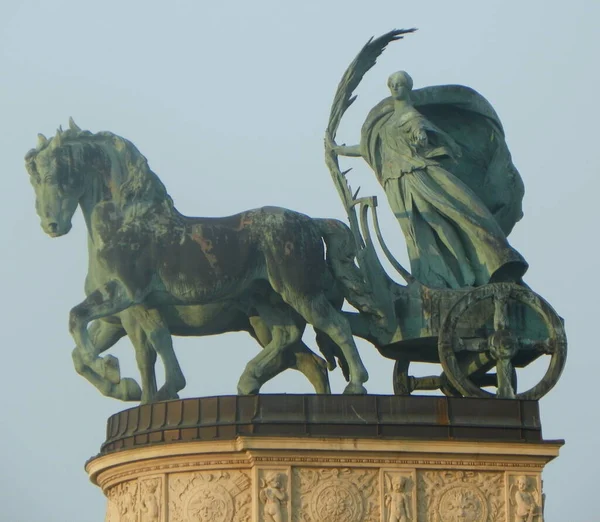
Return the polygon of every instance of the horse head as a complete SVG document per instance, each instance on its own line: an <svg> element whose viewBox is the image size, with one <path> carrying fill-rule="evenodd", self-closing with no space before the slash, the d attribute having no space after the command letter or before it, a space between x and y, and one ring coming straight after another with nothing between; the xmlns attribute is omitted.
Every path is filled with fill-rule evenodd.
<svg viewBox="0 0 600 522"><path fill-rule="evenodd" d="M30 150L25 157L26 167L36 194L36 210L40 218L42 229L52 237L61 236L69 232L72 226L72 218L77 208L79 200L84 190L83 181L73 164L73 156L66 140L68 133L72 135L80 131L71 118L69 131L63 131L60 127L55 136L49 140L41 134L38 135L38 143L35 149Z"/></svg>

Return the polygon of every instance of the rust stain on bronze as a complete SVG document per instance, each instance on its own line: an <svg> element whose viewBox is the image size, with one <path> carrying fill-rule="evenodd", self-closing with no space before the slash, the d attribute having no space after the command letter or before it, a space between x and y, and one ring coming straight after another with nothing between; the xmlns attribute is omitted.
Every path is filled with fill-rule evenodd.
<svg viewBox="0 0 600 522"><path fill-rule="evenodd" d="M253 221L251 217L246 214L245 214L240 217L240 220L238 226L232 230L238 231L238 232L247 227L251 225L252 225Z"/></svg>
<svg viewBox="0 0 600 522"><path fill-rule="evenodd" d="M216 255L212 253L213 247L213 242L203 236L201 230L192 232L191 237L193 241L200 245L201 249L205 256L208 262L213 269L218 267L218 259Z"/></svg>

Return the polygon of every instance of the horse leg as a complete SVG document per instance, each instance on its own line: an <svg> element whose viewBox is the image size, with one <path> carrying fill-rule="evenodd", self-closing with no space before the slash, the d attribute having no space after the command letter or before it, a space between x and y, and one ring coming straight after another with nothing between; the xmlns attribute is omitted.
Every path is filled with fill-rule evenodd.
<svg viewBox="0 0 600 522"><path fill-rule="evenodd" d="M299 293L292 293L289 288L282 292L282 297L302 315L306 321L329 336L341 349L348 363L350 380L343 393L348 394L365 394L366 390L362 384L368 380L368 373L361 360L348 321L340 312L336 311L323 294L318 295L311 298Z"/></svg>
<svg viewBox="0 0 600 522"><path fill-rule="evenodd" d="M328 370L332 371L339 365L339 366L346 381L349 381L349 367L344 355L339 346L334 342L323 332L317 329L315 330L316 338L316 342L322 354L325 358ZM353 333L355 331L351 328Z"/></svg>
<svg viewBox="0 0 600 522"><path fill-rule="evenodd" d="M75 370L82 376L95 386L103 395L125 401L130 400L136 400L136 393L132 396L123 394L123 391L132 390L135 386L123 387L117 386L105 378L96 373L90 366L86 365L82 358L77 347L72 353ZM94 346L96 356L112 347L116 342L124 336L126 332L120 324L114 324L99 320L95 320L90 326L88 330L90 339Z"/></svg>
<svg viewBox="0 0 600 522"><path fill-rule="evenodd" d="M175 399L179 398L178 392L185 387L186 381L174 351L171 333L162 318L158 310L154 309L149 309L143 306L137 306L131 309L132 314L138 324L143 330L149 344L154 352L159 355L163 363L165 374L165 381L162 387L156 392L156 382L154 379L154 388L155 394L147 399L154 402L158 401Z"/></svg>
<svg viewBox="0 0 600 522"><path fill-rule="evenodd" d="M242 395L258 393L261 386L270 378L283 370L283 352L285 348L299 341L302 333L291 317L289 311L263 302L256 302L255 306L261 318L270 332L270 340L261 352L248 363L238 383L238 393Z"/></svg>
<svg viewBox="0 0 600 522"><path fill-rule="evenodd" d="M157 387L155 371L155 365L157 354L147 337L146 332L138 319L136 312L140 306L138 305L121 312L120 316L124 327L134 348L138 370L140 374L142 387L141 402L143 404L151 402L155 396L157 391Z"/></svg>
<svg viewBox="0 0 600 522"><path fill-rule="evenodd" d="M296 370L305 375L315 390L316 394L330 394L330 388L329 379L327 371L327 364L322 358L317 355L301 340L291 344L287 349L281 352L279 357L273 361L273 365L272 370L268 373L267 369L263 369L263 380L266 382L288 368ZM268 327L260 316L250 316L249 320L252 327L260 344L264 347L268 345L272 338L271 333Z"/></svg>
<svg viewBox="0 0 600 522"><path fill-rule="evenodd" d="M83 301L71 310L69 321L69 330L75 341L77 354L81 361L99 376L108 380L117 387L116 393L131 400L139 400L141 396L141 391L137 382L131 378L121 379L118 361L115 357L108 355L104 359L98 356L88 333L87 326L93 320L117 314L132 305L133 301L127 294L123 285L116 280L112 280L93 292Z"/></svg>
<svg viewBox="0 0 600 522"><path fill-rule="evenodd" d="M331 394L327 364L325 360L313 352L304 342L300 340L287 348L284 354L286 357L287 362L286 366L299 371L306 376L317 394Z"/></svg>

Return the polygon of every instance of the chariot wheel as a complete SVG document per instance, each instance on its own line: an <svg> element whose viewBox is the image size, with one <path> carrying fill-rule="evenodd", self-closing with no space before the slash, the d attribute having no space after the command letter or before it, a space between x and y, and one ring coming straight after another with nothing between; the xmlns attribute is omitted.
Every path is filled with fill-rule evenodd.
<svg viewBox="0 0 600 522"><path fill-rule="evenodd" d="M444 319L439 335L438 346L439 357L447 380L465 397L493 397L537 400L546 394L557 382L563 370L566 361L567 343L562 320L547 302L528 288L510 283L494 283L479 287L461 297L451 308ZM459 335L459 322L468 319L468 314L484 301L493 303L493 330L480 337L480 329L473 327L473 336ZM543 355L550 355L550 361L545 374L538 383L527 391L516 393L516 367L523 367ZM510 322L517 314L509 314L509 308L515 305L521 309L516 312L523 314L526 308L533 310L540 318L547 332L547 338L533 339L527 338L527 328L511 326ZM481 388L494 385L498 391L494 394ZM495 367L496 373L486 373Z"/></svg>

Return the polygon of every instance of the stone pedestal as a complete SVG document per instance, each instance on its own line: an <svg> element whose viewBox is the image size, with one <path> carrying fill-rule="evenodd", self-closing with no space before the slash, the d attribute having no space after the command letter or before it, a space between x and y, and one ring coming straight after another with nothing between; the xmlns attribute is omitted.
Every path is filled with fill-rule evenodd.
<svg viewBox="0 0 600 522"><path fill-rule="evenodd" d="M542 440L538 406L534 401L497 400L432 397L274 395L246 397L219 397L182 400L137 407L109 418L107 439L99 454L85 465L91 479L108 496L107 522L481 522L541 522L543 503L541 472L545 464L558 455L562 441Z"/></svg>

